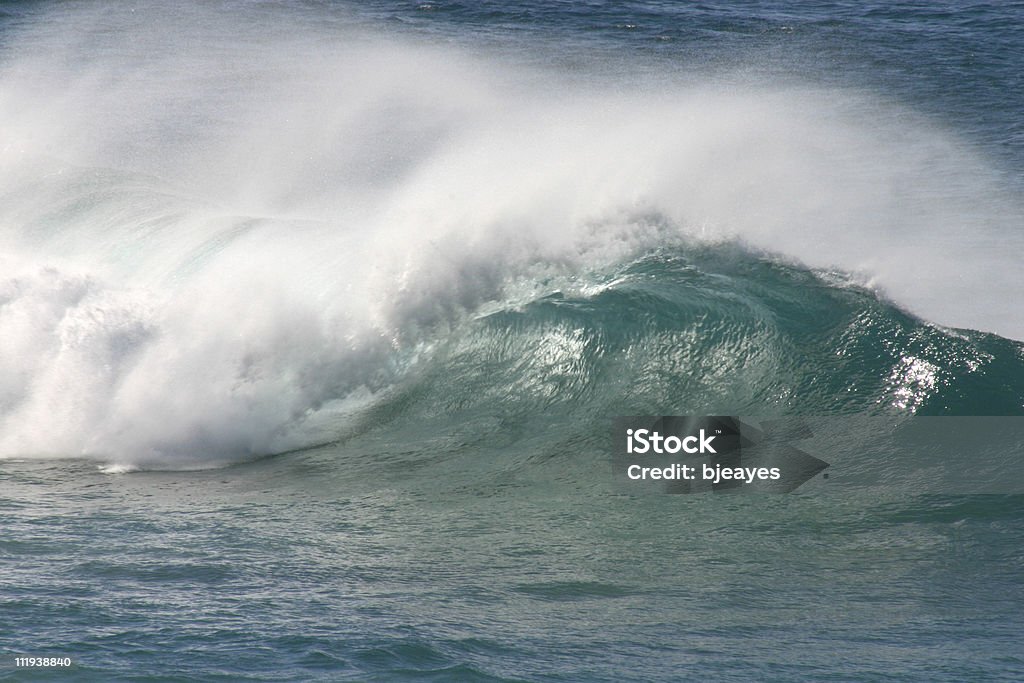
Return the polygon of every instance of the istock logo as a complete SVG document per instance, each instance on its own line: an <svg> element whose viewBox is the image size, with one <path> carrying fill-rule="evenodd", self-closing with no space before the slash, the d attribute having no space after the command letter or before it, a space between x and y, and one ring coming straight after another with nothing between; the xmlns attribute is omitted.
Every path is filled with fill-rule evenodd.
<svg viewBox="0 0 1024 683"><path fill-rule="evenodd" d="M659 491L667 493L786 492L792 491L828 467L826 463L790 445L788 435L805 438L808 430L794 430L776 421L755 421L734 416L647 416L617 418L614 431L614 456L616 476L629 492Z"/></svg>
<svg viewBox="0 0 1024 683"><path fill-rule="evenodd" d="M706 435L705 429L700 429L698 435L692 435L681 438L676 435L662 436L659 432L646 429L631 429L626 429L627 437L627 452L631 454L644 454L650 451L659 454L675 454L681 451L688 454L705 453L718 453L712 445L715 435Z"/></svg>

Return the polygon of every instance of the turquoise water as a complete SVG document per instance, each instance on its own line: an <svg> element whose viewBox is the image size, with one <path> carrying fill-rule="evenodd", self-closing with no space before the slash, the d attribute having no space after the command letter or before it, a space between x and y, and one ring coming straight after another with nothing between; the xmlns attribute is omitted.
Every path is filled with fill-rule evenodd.
<svg viewBox="0 0 1024 683"><path fill-rule="evenodd" d="M615 415L775 415L885 419L1024 414L1024 317L1020 312L1023 10L1010 4L676 3L219 3L158 8L97 3L11 3L0 8L0 667L2 680L869 681L1017 681L1024 678L1024 498L928 490L920 461L840 443L814 454L836 465L791 495L677 496L625 494L610 465ZM884 456L888 480L873 486L842 486L843 467ZM70 667L17 667L18 657L69 657ZM1012 457L993 455L1008 480L1016 476Z"/></svg>

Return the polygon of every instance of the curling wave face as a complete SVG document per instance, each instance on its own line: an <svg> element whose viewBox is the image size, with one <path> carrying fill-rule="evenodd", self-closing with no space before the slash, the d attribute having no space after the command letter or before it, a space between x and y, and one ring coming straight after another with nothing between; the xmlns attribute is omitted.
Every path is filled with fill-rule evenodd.
<svg viewBox="0 0 1024 683"><path fill-rule="evenodd" d="M825 412L854 411L1019 413L1022 348L987 332L1024 337L1016 300L1024 291L1024 274L1015 266L1022 212L984 163L953 137L898 107L859 93L794 84L630 83L627 77L519 68L451 47L440 48L330 22L307 25L301 13L253 12L247 22L227 22L217 6L184 6L115 14L90 4L49 10L4 36L0 71L0 456L90 457L127 467L206 467L345 438L382 422L428 425L433 417L461 420L511 440L524 423L557 415L591 416L646 412ZM955 333L916 318L984 332Z"/></svg>

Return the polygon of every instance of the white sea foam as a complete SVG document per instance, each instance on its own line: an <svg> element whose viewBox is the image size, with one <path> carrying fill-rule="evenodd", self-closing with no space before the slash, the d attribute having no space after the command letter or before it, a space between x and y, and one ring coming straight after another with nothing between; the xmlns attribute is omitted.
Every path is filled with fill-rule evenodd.
<svg viewBox="0 0 1024 683"><path fill-rule="evenodd" d="M124 12L79 4L51 10L5 40L0 71L0 456L88 455L124 466L188 466L294 448L309 440L304 426L334 400L360 390L369 398L399 372L392 354L412 327L430 327L502 296L507 280L535 269L571 270L608 263L677 233L708 240L736 239L820 267L863 273L902 306L943 325L978 328L1024 339L1021 207L999 188L985 162L952 136L895 105L868 95L787 83L638 85L514 68L486 56L338 26L309 23L302 13L226 13L210 5Z"/></svg>

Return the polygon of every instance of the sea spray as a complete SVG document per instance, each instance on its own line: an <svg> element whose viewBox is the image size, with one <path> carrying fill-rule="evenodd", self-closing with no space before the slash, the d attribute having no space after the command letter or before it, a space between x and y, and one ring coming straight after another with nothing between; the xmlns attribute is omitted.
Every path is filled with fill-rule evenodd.
<svg viewBox="0 0 1024 683"><path fill-rule="evenodd" d="M187 4L114 13L94 3L49 9L8 36L1 63L0 250L3 254L1 453L6 456L91 455L107 461L175 467L234 461L310 445L309 423L331 424L325 413L357 394L363 407L403 389L434 350L458 341L474 315L516 308L572 287L605 287L611 275L666 249L692 253L692 245L742 245L746 261L792 263L854 279L934 323L1024 336L1016 306L1024 281L1017 263L1021 207L1007 198L983 160L956 138L896 104L862 92L786 80L730 85L663 80L657 87L595 72L587 77L508 64L492 57L330 23L315 26L288 12L255 13L240 25L208 6ZM942 388L943 365L909 355L881 371L913 410ZM538 353L578 353L586 344L578 329L542 337ZM672 341L712 351L718 330L692 327L693 335Z"/></svg>

